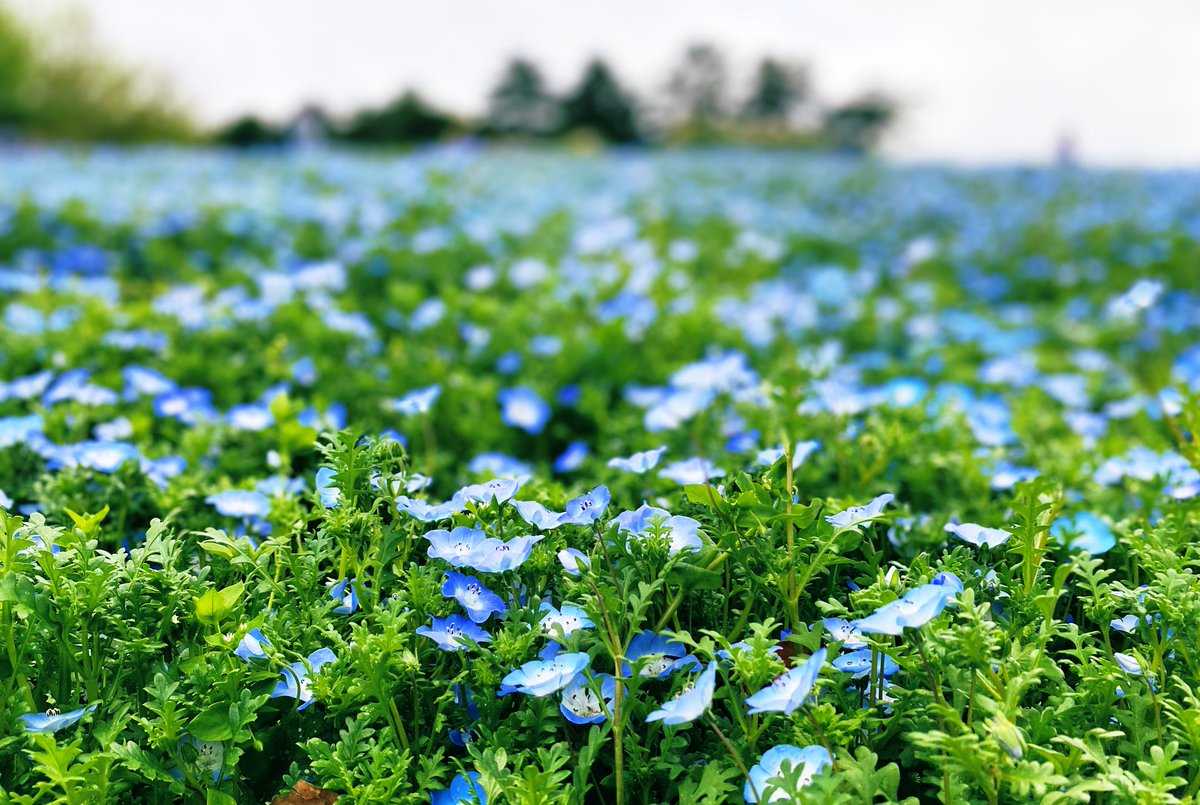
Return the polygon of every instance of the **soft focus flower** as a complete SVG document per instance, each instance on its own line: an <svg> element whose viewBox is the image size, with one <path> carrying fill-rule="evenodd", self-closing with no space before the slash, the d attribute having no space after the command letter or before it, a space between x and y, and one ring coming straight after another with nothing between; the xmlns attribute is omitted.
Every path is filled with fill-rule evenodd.
<svg viewBox="0 0 1200 805"><path fill-rule="evenodd" d="M427 413L432 407L440 395L441 389L440 385L433 385L410 392L401 398L390 400L389 407L395 412L406 416L410 416Z"/></svg>
<svg viewBox="0 0 1200 805"><path fill-rule="evenodd" d="M540 434L550 416L550 407L533 391L525 386L500 390L498 395L501 408L501 418L505 424L522 430L532 435Z"/></svg>
<svg viewBox="0 0 1200 805"><path fill-rule="evenodd" d="M315 478L315 487L323 508L334 508L340 506L341 491L335 484L336 472L329 467L322 467L317 470Z"/></svg>
<svg viewBox="0 0 1200 805"><path fill-rule="evenodd" d="M288 697L296 698L299 702L297 710L305 710L313 701L313 695L310 688L310 674L316 674L326 665L335 662L337 658L333 651L327 648L321 648L309 655L307 663L301 662L293 663L281 672L283 680L278 683L269 698Z"/></svg>
<svg viewBox="0 0 1200 805"><path fill-rule="evenodd" d="M985 544L990 548L998 547L1003 544L1012 536L1010 532L1001 529L989 528L972 523L957 524L952 522L945 525L944 530L975 546L980 547Z"/></svg>
<svg viewBox="0 0 1200 805"><path fill-rule="evenodd" d="M247 662L252 659L264 659L268 656L262 648L271 644L260 630L256 628L250 630L243 636L238 645L234 650L234 654Z"/></svg>
<svg viewBox="0 0 1200 805"><path fill-rule="evenodd" d="M643 474L656 466L667 448L665 446L655 449L636 453L626 458L613 458L608 461L607 466L625 472L635 474Z"/></svg>
<svg viewBox="0 0 1200 805"><path fill-rule="evenodd" d="M689 723L702 716L711 705L715 685L716 663L711 661L707 668L699 675L694 684L673 700L663 703L662 707L646 716L647 722L662 720L664 724L674 726Z"/></svg>
<svg viewBox="0 0 1200 805"><path fill-rule="evenodd" d="M698 535L700 523L692 518L678 515L673 516L664 510L643 504L639 509L622 513L615 518L620 530L639 538L646 538L652 534L656 522L660 533L670 541L669 553L674 554L684 550L697 551L701 549L702 543Z"/></svg>
<svg viewBox="0 0 1200 805"><path fill-rule="evenodd" d="M1066 542L1068 548L1098 555L1105 553L1116 545L1116 539L1110 527L1095 515L1088 512L1078 512L1073 515L1060 517L1055 520L1050 529L1050 535Z"/></svg>
<svg viewBox="0 0 1200 805"><path fill-rule="evenodd" d="M912 589L902 598L883 605L874 613L858 621L857 626L858 630L865 634L900 635L904 628L917 628L928 622L941 613L952 597L962 590L961 581L956 585L931 583Z"/></svg>
<svg viewBox="0 0 1200 805"><path fill-rule="evenodd" d="M827 522L839 529L846 529L879 518L885 505L893 500L895 496L889 493L878 496L865 506L859 506L851 507L834 515L825 517Z"/></svg>
<svg viewBox="0 0 1200 805"><path fill-rule="evenodd" d="M257 491L235 490L229 490L208 496L205 500L210 504L223 516L237 518L264 517L270 513L270 501L266 496Z"/></svg>
<svg viewBox="0 0 1200 805"><path fill-rule="evenodd" d="M832 760L825 747L815 745L801 748L790 745L779 745L765 752L757 764L750 769L749 778L744 787L743 795L746 803L771 802L791 800L796 792L790 792L780 787L783 781L783 771L786 766L794 772L800 771L798 782L800 788L807 786L820 771L830 765Z"/></svg>
<svg viewBox="0 0 1200 805"><path fill-rule="evenodd" d="M827 653L826 648L821 648L812 654L802 665L792 668L765 687L746 699L750 715L767 712L781 712L789 716L804 703L816 682L821 669L825 664Z"/></svg>

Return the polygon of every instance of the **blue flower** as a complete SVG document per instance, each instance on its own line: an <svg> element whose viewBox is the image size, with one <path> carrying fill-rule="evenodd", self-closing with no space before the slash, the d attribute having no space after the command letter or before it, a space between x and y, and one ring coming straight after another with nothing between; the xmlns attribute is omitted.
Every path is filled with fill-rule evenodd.
<svg viewBox="0 0 1200 805"><path fill-rule="evenodd" d="M506 542L493 538L486 539L471 555L469 563L476 571L487 573L497 573L517 569L529 558L532 548L542 537L540 535L515 537Z"/></svg>
<svg viewBox="0 0 1200 805"><path fill-rule="evenodd" d="M919 628L941 613L952 597L962 590L961 582L957 585L931 583L912 589L900 599L885 604L874 613L858 621L857 628L864 634L900 635L906 627Z"/></svg>
<svg viewBox="0 0 1200 805"><path fill-rule="evenodd" d="M295 662L282 671L283 681L278 682L269 698L290 697L295 698L299 701L298 710L304 710L314 701L310 686L311 681L310 674L316 674L326 665L335 662L337 658L333 651L327 648L321 648L309 655L306 662Z"/></svg>
<svg viewBox="0 0 1200 805"><path fill-rule="evenodd" d="M1079 512L1071 516L1058 517L1050 528L1050 535L1066 542L1068 549L1085 551L1093 555L1099 555L1105 553L1116 545L1116 539L1110 527L1096 516L1088 512Z"/></svg>
<svg viewBox="0 0 1200 805"><path fill-rule="evenodd" d="M1116 652L1113 655L1114 660L1124 673L1136 676L1140 676L1144 675L1144 671L1140 662L1137 658L1131 655Z"/></svg>
<svg viewBox="0 0 1200 805"><path fill-rule="evenodd" d="M562 525L563 513L551 511L541 504L533 501L521 501L513 500L511 502L525 522L541 530L552 530Z"/></svg>
<svg viewBox="0 0 1200 805"><path fill-rule="evenodd" d="M826 618L822 622L831 640L842 643L843 648L852 650L867 647L867 642L862 638L862 633L858 630L856 622L833 618Z"/></svg>
<svg viewBox="0 0 1200 805"><path fill-rule="evenodd" d="M643 474L656 466L667 448L665 446L655 449L636 453L626 458L612 458L607 463L608 467L634 474Z"/></svg>
<svg viewBox="0 0 1200 805"><path fill-rule="evenodd" d="M777 678L772 683L746 699L750 715L767 712L781 712L789 716L803 704L811 692L826 661L827 652L825 648L821 648L810 656L802 665L793 668Z"/></svg>
<svg viewBox="0 0 1200 805"><path fill-rule="evenodd" d="M470 771L465 775L459 774L453 779L447 789L431 792L431 805L487 805L486 794L482 785L479 781L480 775L476 772Z"/></svg>
<svg viewBox="0 0 1200 805"><path fill-rule="evenodd" d="M234 429L251 432L258 432L268 429L274 422L274 418L268 406L260 403L252 403L231 407L226 415L226 422Z"/></svg>
<svg viewBox="0 0 1200 805"><path fill-rule="evenodd" d="M612 712L615 695L615 680L610 674L598 674L595 679L600 682L600 687L603 700L598 696L584 674L578 674L562 691L560 711L567 720L575 724L586 725L603 723Z"/></svg>
<svg viewBox="0 0 1200 805"><path fill-rule="evenodd" d="M515 387L501 390L498 395L501 408L501 418L506 425L520 429L532 435L540 434L551 415L550 407L532 390L526 387Z"/></svg>
<svg viewBox="0 0 1200 805"><path fill-rule="evenodd" d="M493 479L483 483L464 486L454 496L457 500L470 501L481 504L487 504L493 502L501 504L511 499L519 489L522 484L522 479Z"/></svg>
<svg viewBox="0 0 1200 805"><path fill-rule="evenodd" d="M323 507L328 508L335 508L340 506L341 491L334 483L337 473L329 467L320 467L316 473L315 480L315 487Z"/></svg>
<svg viewBox="0 0 1200 805"><path fill-rule="evenodd" d="M1119 619L1114 619L1110 621L1110 628L1115 631L1131 634L1135 631L1140 622L1139 618L1134 615L1127 615Z"/></svg>
<svg viewBox="0 0 1200 805"><path fill-rule="evenodd" d="M580 629L594 628L595 625L581 608L571 605L564 604L561 609L557 609L547 602L543 602L539 611L546 613L539 622L539 626L551 634L555 634L557 628L563 636L569 635Z"/></svg>
<svg viewBox="0 0 1200 805"><path fill-rule="evenodd" d="M831 757L824 747L815 745L801 748L786 744L777 746L764 753L757 764L750 769L749 778L744 787L743 795L747 803L790 801L797 792L779 787L784 784L785 766L794 776L798 771L797 788L806 787L819 772L831 764Z"/></svg>
<svg viewBox="0 0 1200 805"><path fill-rule="evenodd" d="M632 676L634 666L638 669L638 676L663 678L680 669L688 667L699 667L700 663L695 657L689 654L683 644L647 630L640 633L634 637L625 653L626 662L622 667L622 677Z"/></svg>
<svg viewBox="0 0 1200 805"><path fill-rule="evenodd" d="M270 501L266 496L256 491L236 490L229 490L208 496L205 500L215 508L223 516L238 518L259 517L266 517L270 511Z"/></svg>
<svg viewBox="0 0 1200 805"><path fill-rule="evenodd" d="M700 550L703 544L697 533L701 524L692 518L684 516L673 516L664 510L643 504L639 509L622 513L615 518L620 530L639 538L645 538L651 535L656 522L660 534L670 540L669 552L673 554L686 550L693 552Z"/></svg>
<svg viewBox="0 0 1200 805"><path fill-rule="evenodd" d="M519 669L512 671L504 677L501 684L514 688L516 692L537 697L544 697L563 689L589 665L590 659L587 653L559 653L551 659L531 661L523 664Z"/></svg>
<svg viewBox="0 0 1200 805"><path fill-rule="evenodd" d="M658 473L659 477L676 482L681 485L698 484L705 484L709 479L724 477L726 473L706 459L694 457L689 459L675 462L667 466Z"/></svg>
<svg viewBox="0 0 1200 805"><path fill-rule="evenodd" d="M419 627L415 630L416 634L428 637L434 641L443 651L460 651L468 647L465 639L480 643L488 642L492 638L490 634L468 619L458 615L452 615L446 618L431 617L431 625Z"/></svg>
<svg viewBox="0 0 1200 805"><path fill-rule="evenodd" d="M1035 479L1040 473L1036 468L1016 466L1010 462L1001 460L995 463L993 467L985 470L985 474L990 475L990 487L995 490L1007 490L1013 488L1016 484Z"/></svg>
<svg viewBox="0 0 1200 805"><path fill-rule="evenodd" d="M195 425L213 419L217 414L211 403L212 395L207 389L197 388L175 388L156 397L153 405L155 414L161 418L172 418L188 425Z"/></svg>
<svg viewBox="0 0 1200 805"><path fill-rule="evenodd" d="M24 714L20 716L25 725L26 731L32 733L53 733L76 723L81 720L86 713L94 711L98 706L94 704L80 709L65 713L59 713L53 709L46 713Z"/></svg>
<svg viewBox="0 0 1200 805"><path fill-rule="evenodd" d="M996 548L1003 544L1012 536L1010 532L1001 529L989 528L973 523L958 524L954 523L949 523L944 526L944 530L975 546L980 547L985 544L990 548Z"/></svg>
<svg viewBox="0 0 1200 805"><path fill-rule="evenodd" d="M391 409L397 413L408 416L427 413L432 407L440 395L441 389L440 385L432 385L409 393L403 397L389 401Z"/></svg>
<svg viewBox="0 0 1200 805"><path fill-rule="evenodd" d="M453 499L444 503L433 505L423 500L409 498L405 496L397 496L395 502L398 510L419 521L428 523L449 519L455 514L461 512L465 507L465 501Z"/></svg>
<svg viewBox="0 0 1200 805"><path fill-rule="evenodd" d="M874 659L872 650L865 648L843 654L832 661L831 665L840 672L852 674L852 678L861 679L871 672L871 665ZM885 654L883 658L883 668L882 672L885 678L892 676L899 668L897 663Z"/></svg>
<svg viewBox="0 0 1200 805"><path fill-rule="evenodd" d="M471 621L478 624L487 621L493 614L504 615L507 611L503 600L497 595L485 588L477 578L465 576L453 571L448 571L441 591L443 596L452 598L465 608Z"/></svg>
<svg viewBox="0 0 1200 805"><path fill-rule="evenodd" d="M646 718L646 722L661 721L667 725L674 726L689 723L701 717L711 705L715 687L716 662L710 662L708 666L699 676L693 685L673 700L664 703L661 708L649 714Z"/></svg>
<svg viewBox="0 0 1200 805"><path fill-rule="evenodd" d="M0 488L0 509L11 509L13 506L13 500Z"/></svg>
<svg viewBox="0 0 1200 805"><path fill-rule="evenodd" d="M488 539L483 531L463 526L459 526L450 531L439 529L428 533L424 536L431 544L426 554L431 558L437 558L446 561L455 567L470 566L472 557L476 550Z"/></svg>
<svg viewBox="0 0 1200 805"><path fill-rule="evenodd" d="M611 499L609 491L606 486L598 486L585 495L568 501L565 514L561 517L560 522L564 524L579 525L590 525L599 519L606 509Z"/></svg>
<svg viewBox="0 0 1200 805"><path fill-rule="evenodd" d="M557 557L567 574L573 576L580 576L583 570L590 567L591 562L587 555L576 549L569 548L558 551Z"/></svg>
<svg viewBox="0 0 1200 805"><path fill-rule="evenodd" d="M139 460L140 454L136 446L128 443L116 441L84 441L65 449L62 457L65 464L82 466L106 474L114 473L127 462Z"/></svg>
<svg viewBox="0 0 1200 805"><path fill-rule="evenodd" d="M357 610L359 603L356 580L344 578L331 585L328 595L332 599L341 603L333 609L333 613L347 615L351 614Z"/></svg>
<svg viewBox="0 0 1200 805"><path fill-rule="evenodd" d="M571 472L579 468L590 453L587 443L580 441L574 441L569 444L564 451L555 461L553 465L554 472L562 474Z"/></svg>
<svg viewBox="0 0 1200 805"><path fill-rule="evenodd" d="M847 529L876 519L881 516L883 507L894 499L894 495L889 493L878 496L865 506L854 506L836 514L825 518L827 522L839 529Z"/></svg>
<svg viewBox="0 0 1200 805"><path fill-rule="evenodd" d="M238 645L234 650L235 655L247 662L253 659L264 659L268 657L262 647L272 645L259 629L255 628L250 630L243 636Z"/></svg>

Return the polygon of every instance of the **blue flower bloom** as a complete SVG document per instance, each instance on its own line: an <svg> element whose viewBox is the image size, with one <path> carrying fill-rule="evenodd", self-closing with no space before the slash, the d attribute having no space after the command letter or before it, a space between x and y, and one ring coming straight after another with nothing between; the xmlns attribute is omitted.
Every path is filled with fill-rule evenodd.
<svg viewBox="0 0 1200 805"><path fill-rule="evenodd" d="M488 642L492 638L490 634L468 619L458 615L452 615L446 618L431 617L431 625L419 627L415 630L416 634L428 637L434 641L443 651L460 651L468 647L464 639L480 643Z"/></svg>
<svg viewBox="0 0 1200 805"><path fill-rule="evenodd" d="M32 733L53 733L76 723L81 720L86 713L94 711L98 706L94 704L80 709L65 713L59 713L53 710L46 713L24 714L20 716L25 725L26 731Z"/></svg>
<svg viewBox="0 0 1200 805"><path fill-rule="evenodd" d="M1133 634L1140 622L1137 616L1133 615L1127 615L1119 619L1114 619L1110 621L1110 629L1128 634Z"/></svg>
<svg viewBox="0 0 1200 805"><path fill-rule="evenodd" d="M924 625L941 613L952 597L962 590L960 582L956 590L954 584L939 584L931 583L912 589L900 599L885 604L874 613L858 621L857 628L864 634L900 635L906 627L917 628Z"/></svg>
<svg viewBox="0 0 1200 805"><path fill-rule="evenodd" d="M470 771L466 776L462 774L456 775L447 789L431 792L431 805L487 805L486 794L482 785L479 781L480 775L476 772Z"/></svg>
<svg viewBox="0 0 1200 805"><path fill-rule="evenodd" d="M867 642L863 639L862 634L858 629L856 622L833 618L826 618L822 622L831 640L842 643L843 648L852 650L867 647Z"/></svg>
<svg viewBox="0 0 1200 805"><path fill-rule="evenodd" d="M839 529L847 529L879 518L882 514L883 507L894 499L894 495L889 493L878 496L865 506L854 506L836 514L825 518L827 522Z"/></svg>
<svg viewBox="0 0 1200 805"><path fill-rule="evenodd" d="M474 529L464 526L459 526L450 531L440 529L429 532L424 536L431 544L426 554L431 558L437 558L448 562L455 567L470 566L472 557L477 549L489 539L482 530Z"/></svg>
<svg viewBox="0 0 1200 805"><path fill-rule="evenodd" d="M440 395L441 389L440 385L432 385L409 393L403 397L390 401L390 408L397 413L408 416L427 413L432 407Z"/></svg>
<svg viewBox="0 0 1200 805"><path fill-rule="evenodd" d="M1088 512L1078 512L1073 515L1060 517L1055 520L1050 529L1050 535L1065 542L1071 550L1085 551L1093 555L1101 555L1116 546L1116 539L1110 527L1095 515Z"/></svg>
<svg viewBox="0 0 1200 805"><path fill-rule="evenodd" d="M693 552L700 550L703 544L697 533L701 524L692 518L684 516L673 516L664 510L643 504L639 509L622 513L615 518L620 530L639 538L645 538L651 534L653 523L657 522L662 535L670 540L669 553L674 554L686 550Z"/></svg>
<svg viewBox="0 0 1200 805"><path fill-rule="evenodd" d="M622 677L632 676L634 666L638 669L638 676L663 678L680 669L700 666L699 660L689 654L683 644L646 630L633 637L625 654L627 662L622 665Z"/></svg>
<svg viewBox="0 0 1200 805"><path fill-rule="evenodd" d="M553 468L556 473L562 474L571 472L579 468L590 453L587 443L580 441L575 441L570 443L561 455L554 461Z"/></svg>
<svg viewBox="0 0 1200 805"><path fill-rule="evenodd" d="M268 406L260 403L254 403L235 406L226 413L226 422L234 429L251 432L258 432L268 429L274 422L274 417Z"/></svg>
<svg viewBox="0 0 1200 805"><path fill-rule="evenodd" d="M681 485L696 484L705 484L709 479L724 477L726 473L706 459L698 457L675 462L662 469L658 474L661 478L673 481Z"/></svg>
<svg viewBox="0 0 1200 805"><path fill-rule="evenodd" d="M476 577L468 577L450 570L442 587L443 596L452 598L465 608L471 621L478 624L487 621L493 614L504 615L507 611L506 606L501 598L483 586Z"/></svg>
<svg viewBox="0 0 1200 805"><path fill-rule="evenodd" d="M484 483L465 486L456 493L455 498L461 500L483 504L487 504L494 501L501 504L511 499L519 489L522 484L522 479L493 479Z"/></svg>
<svg viewBox="0 0 1200 805"><path fill-rule="evenodd" d="M599 519L606 509L611 499L609 491L606 486L598 486L585 495L568 501L565 514L561 518L561 523L575 525L590 525Z"/></svg>
<svg viewBox="0 0 1200 805"><path fill-rule="evenodd" d="M519 669L512 671L503 678L502 684L514 688L516 692L537 697L543 697L562 690L590 664L589 654L581 653L559 653L551 659L531 661L523 664Z"/></svg>
<svg viewBox="0 0 1200 805"><path fill-rule="evenodd" d="M513 500L511 502L525 522L541 530L552 530L562 525L563 513L551 511L541 504L533 501L521 501Z"/></svg>
<svg viewBox="0 0 1200 805"><path fill-rule="evenodd" d="M497 573L515 569L520 566L529 558L532 548L542 537L540 535L515 537L506 542L493 538L486 539L471 555L469 563L476 571L487 573Z"/></svg>
<svg viewBox="0 0 1200 805"><path fill-rule="evenodd" d="M215 508L223 516L238 518L259 517L266 517L270 511L270 500L260 492L243 490L229 490L208 496L205 500Z"/></svg>
<svg viewBox="0 0 1200 805"><path fill-rule="evenodd" d="M832 661L831 665L840 672L852 674L852 678L861 679L871 672L871 666L873 659L873 651L865 648L843 654ZM885 654L883 658L883 674L885 678L891 677L899 668L897 663Z"/></svg>
<svg viewBox="0 0 1200 805"><path fill-rule="evenodd" d="M137 447L129 443L114 441L84 441L64 449L60 455L63 464L70 466L80 466L106 474L113 474L128 461L139 461L140 455Z"/></svg>
<svg viewBox="0 0 1200 805"><path fill-rule="evenodd" d="M321 648L309 655L306 662L295 662L281 672L284 681L278 682L269 698L289 697L296 698L299 703L297 710L303 710L312 704L314 698L310 688L311 680L310 675L318 673L325 665L335 662L337 658L333 651L327 648Z"/></svg>
<svg viewBox="0 0 1200 805"><path fill-rule="evenodd" d="M335 508L341 505L340 500L341 491L335 484L334 480L337 474L332 468L322 467L317 470L315 477L315 488L318 493L322 506L326 508Z"/></svg>
<svg viewBox="0 0 1200 805"><path fill-rule="evenodd" d="M498 395L501 408L501 418L506 425L520 429L532 435L540 434L551 415L550 407L532 390L526 387L515 387L501 390Z"/></svg>
<svg viewBox="0 0 1200 805"><path fill-rule="evenodd" d="M563 636L572 634L575 630L594 628L595 625L581 608L571 605L564 604L561 609L557 609L547 602L543 602L539 611L546 613L539 622L539 626L553 635L560 630Z"/></svg>
<svg viewBox="0 0 1200 805"><path fill-rule="evenodd" d="M356 580L343 578L330 586L329 597L334 600L340 602L338 606L334 608L333 614L351 615L358 609L359 603Z"/></svg>
<svg viewBox="0 0 1200 805"><path fill-rule="evenodd" d="M397 496L395 502L398 510L419 521L428 523L449 519L465 509L465 501L455 499L436 505L431 504L426 501L417 499L411 499L405 496Z"/></svg>
<svg viewBox="0 0 1200 805"><path fill-rule="evenodd" d="M0 488L0 509L12 509L13 505L12 499Z"/></svg>
<svg viewBox="0 0 1200 805"><path fill-rule="evenodd" d="M811 692L826 661L827 652L825 648L821 648L810 656L802 665L795 667L773 680L770 684L746 699L750 715L767 712L781 712L789 716L803 704Z"/></svg>
<svg viewBox="0 0 1200 805"><path fill-rule="evenodd" d="M206 389L198 388L175 388L156 397L153 405L156 416L163 418L172 418L188 425L195 425L215 418L216 412L212 405L212 393Z"/></svg>
<svg viewBox="0 0 1200 805"><path fill-rule="evenodd" d="M958 524L954 523L949 523L944 526L944 530L975 546L980 547L985 544L990 548L1000 547L1012 536L1010 532L1001 529L989 528L973 523Z"/></svg>
<svg viewBox="0 0 1200 805"><path fill-rule="evenodd" d="M708 666L699 676L693 685L673 700L663 703L662 707L646 716L646 722L661 720L664 724L674 726L689 723L701 717L711 705L715 687L716 662L710 662Z"/></svg>
<svg viewBox="0 0 1200 805"><path fill-rule="evenodd" d="M235 655L247 662L253 659L264 659L268 657L262 647L271 645L269 641L258 628L250 630L243 636L238 645L234 650Z"/></svg>
<svg viewBox="0 0 1200 805"><path fill-rule="evenodd" d="M587 555L576 549L570 548L559 550L557 557L567 574L573 576L579 576L585 568L589 568L591 563Z"/></svg>
<svg viewBox="0 0 1200 805"><path fill-rule="evenodd" d="M655 449L636 453L626 458L612 458L607 463L608 467L634 474L643 474L656 466L667 449L665 446Z"/></svg>
<svg viewBox="0 0 1200 805"><path fill-rule="evenodd" d="M615 680L610 674L600 674L595 677L600 683L603 700L597 696L584 674L578 674L562 691L560 711L567 720L575 724L586 725L603 723L612 712L615 695Z"/></svg>
<svg viewBox="0 0 1200 805"><path fill-rule="evenodd" d="M1140 662L1137 658L1131 655L1118 652L1114 652L1113 657L1118 666L1123 671L1128 674L1136 676L1140 676L1144 675L1144 671Z"/></svg>
<svg viewBox="0 0 1200 805"><path fill-rule="evenodd" d="M764 753L757 764L750 769L749 778L744 787L743 795L747 803L790 801L797 792L780 788L784 781L785 767L793 773L800 772L797 782L799 788L806 787L820 771L831 765L832 759L825 747L814 745L802 748L784 744L777 746Z"/></svg>

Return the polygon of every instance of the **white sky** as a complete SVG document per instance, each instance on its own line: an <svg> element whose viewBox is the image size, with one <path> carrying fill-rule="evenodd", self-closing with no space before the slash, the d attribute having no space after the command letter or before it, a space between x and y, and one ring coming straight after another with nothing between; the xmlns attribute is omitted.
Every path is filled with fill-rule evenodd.
<svg viewBox="0 0 1200 805"><path fill-rule="evenodd" d="M114 54L167 76L203 121L220 122L250 110L281 119L309 100L338 112L391 98L403 87L415 86L436 103L460 113L478 113L506 58L519 52L539 62L557 90L569 86L592 53L609 58L626 84L643 95L657 89L687 43L705 39L721 45L741 79L762 53L809 62L822 95L839 100L866 88L883 88L904 102L903 121L887 144L888 153L907 158L978 162L1048 160L1060 136L1070 133L1085 163L1200 167L1200 3L1195 0L422 0L75 0L93 19L98 37ZM17 7L43 13L70 0L17 0Z"/></svg>

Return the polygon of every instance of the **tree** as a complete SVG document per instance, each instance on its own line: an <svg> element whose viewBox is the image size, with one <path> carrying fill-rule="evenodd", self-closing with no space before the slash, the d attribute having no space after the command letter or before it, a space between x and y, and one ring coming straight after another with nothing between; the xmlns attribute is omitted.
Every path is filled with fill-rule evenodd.
<svg viewBox="0 0 1200 805"><path fill-rule="evenodd" d="M672 100L675 115L691 126L702 128L712 127L727 115L727 90L728 78L725 58L713 45L700 43L690 46L685 52L681 63L673 73L668 83L668 93Z"/></svg>
<svg viewBox="0 0 1200 805"><path fill-rule="evenodd" d="M214 140L219 144L237 148L248 148L268 146L281 144L284 140L283 132L277 128L252 115L247 115L236 120L217 132L214 136Z"/></svg>
<svg viewBox="0 0 1200 805"><path fill-rule="evenodd" d="M870 93L858 99L827 111L824 117L822 131L826 143L837 150L853 153L865 153L875 147L888 127L895 121L896 107L892 100L878 93Z"/></svg>
<svg viewBox="0 0 1200 805"><path fill-rule="evenodd" d="M341 137L352 142L370 144L429 141L440 138L450 132L457 125L452 117L433 108L415 91L407 90L395 101L380 110L368 110L358 113L341 133Z"/></svg>
<svg viewBox="0 0 1200 805"><path fill-rule="evenodd" d="M483 128L485 132L504 135L539 136L551 133L558 124L559 111L556 102L546 91L541 73L533 63L517 57L509 63L499 83L491 93L488 114Z"/></svg>
<svg viewBox="0 0 1200 805"><path fill-rule="evenodd" d="M807 72L801 67L790 67L772 58L763 58L757 69L752 90L744 106L742 114L748 120L767 123L786 123L796 108L805 102L808 90Z"/></svg>
<svg viewBox="0 0 1200 805"><path fill-rule="evenodd" d="M612 72L602 60L594 59L588 65L578 86L562 103L561 131L591 130L610 142L630 144L641 140L634 103L621 88Z"/></svg>

